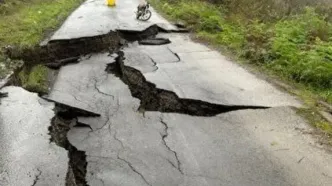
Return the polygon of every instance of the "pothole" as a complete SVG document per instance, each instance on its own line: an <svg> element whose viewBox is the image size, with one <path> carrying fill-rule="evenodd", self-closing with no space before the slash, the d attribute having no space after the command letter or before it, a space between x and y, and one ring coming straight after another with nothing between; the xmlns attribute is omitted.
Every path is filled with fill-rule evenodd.
<svg viewBox="0 0 332 186"><path fill-rule="evenodd" d="M119 51L115 62L107 65L106 71L110 73L114 74L120 78L129 88L133 97L137 98L141 101L139 109L141 111L156 111L170 113L178 113L191 115L196 116L214 116L219 114L228 112L232 111L250 109L266 109L271 107L260 106L242 105L223 105L206 102L200 100L188 99L184 99L180 98L173 92L166 90L157 88L155 84L148 82L140 71L134 68L124 65L124 61L125 57L123 51Z"/></svg>

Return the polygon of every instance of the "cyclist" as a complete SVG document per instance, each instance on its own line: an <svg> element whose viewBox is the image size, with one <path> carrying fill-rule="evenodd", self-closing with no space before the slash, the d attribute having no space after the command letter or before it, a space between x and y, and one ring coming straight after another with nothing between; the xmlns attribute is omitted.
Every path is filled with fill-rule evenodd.
<svg viewBox="0 0 332 186"><path fill-rule="evenodd" d="M140 15L142 11L144 11L148 3L146 0L140 0L140 2L137 8L138 12L138 15Z"/></svg>

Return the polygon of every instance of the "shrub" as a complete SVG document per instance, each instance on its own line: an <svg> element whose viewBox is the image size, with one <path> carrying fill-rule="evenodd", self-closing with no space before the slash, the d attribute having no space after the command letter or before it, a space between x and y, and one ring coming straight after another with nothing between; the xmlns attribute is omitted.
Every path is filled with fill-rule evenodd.
<svg viewBox="0 0 332 186"><path fill-rule="evenodd" d="M331 42L327 41L331 34L326 31L321 33L321 29L332 28L330 23L324 21L323 17L315 13L314 9L307 8L303 14L298 15L291 19L278 22L275 27L275 36L272 40L272 44L271 51L278 59L270 66L274 69L279 71L298 82L301 82L317 88L332 88L332 53Z"/></svg>

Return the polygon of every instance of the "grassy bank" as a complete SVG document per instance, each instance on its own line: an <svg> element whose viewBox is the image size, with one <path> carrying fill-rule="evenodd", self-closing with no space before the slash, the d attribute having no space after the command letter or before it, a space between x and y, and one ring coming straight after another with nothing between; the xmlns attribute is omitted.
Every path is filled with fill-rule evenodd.
<svg viewBox="0 0 332 186"><path fill-rule="evenodd" d="M4 2L0 4L0 48L2 49L6 46L15 46L17 49L31 47L39 44L46 35L58 27L65 19L83 0L4 0ZM37 68L28 68L33 70L32 75L36 75L39 77L30 77L28 82L22 78L23 87L34 87L39 86L44 87L40 78L46 79L47 71L45 67L41 66ZM0 78L2 78L17 65L18 61L8 60L0 50ZM25 72L26 74L30 74L30 72ZM40 75L46 76L41 78ZM33 81L38 79L40 81Z"/></svg>
<svg viewBox="0 0 332 186"><path fill-rule="evenodd" d="M18 74L18 78L19 78L23 88L30 91L39 93L44 94L48 93L48 83L47 79L48 73L48 68L42 65L37 65L30 68L25 68Z"/></svg>
<svg viewBox="0 0 332 186"><path fill-rule="evenodd" d="M225 46L239 57L243 58L251 63L276 75L283 79L288 80L310 91L321 99L332 104L332 24L328 21L324 15L317 13L316 8L303 8L296 13L281 17L276 16L265 21L265 16L248 16L238 13L231 13L227 6L212 4L204 1L194 0L185 1L183 0L152 0L154 6L167 15L171 19L184 21L196 32L198 37L202 38L209 41L218 46ZM250 19L247 17L254 17Z"/></svg>

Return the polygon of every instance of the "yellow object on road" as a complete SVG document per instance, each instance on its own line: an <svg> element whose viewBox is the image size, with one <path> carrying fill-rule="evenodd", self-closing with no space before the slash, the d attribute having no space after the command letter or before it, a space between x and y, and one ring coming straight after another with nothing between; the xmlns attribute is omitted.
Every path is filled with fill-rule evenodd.
<svg viewBox="0 0 332 186"><path fill-rule="evenodd" d="M107 0L107 5L110 6L115 6L115 0Z"/></svg>

